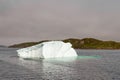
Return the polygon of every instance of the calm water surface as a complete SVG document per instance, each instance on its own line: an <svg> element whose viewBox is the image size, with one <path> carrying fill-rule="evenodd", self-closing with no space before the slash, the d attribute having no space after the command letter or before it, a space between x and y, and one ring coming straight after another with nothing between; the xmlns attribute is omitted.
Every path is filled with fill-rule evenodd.
<svg viewBox="0 0 120 80"><path fill-rule="evenodd" d="M4 48L0 48L0 80L120 80L120 50L76 50L76 51L79 56L80 57L74 58L70 58L54 59L50 59L32 60L27 60L21 59L17 57L16 49Z"/></svg>

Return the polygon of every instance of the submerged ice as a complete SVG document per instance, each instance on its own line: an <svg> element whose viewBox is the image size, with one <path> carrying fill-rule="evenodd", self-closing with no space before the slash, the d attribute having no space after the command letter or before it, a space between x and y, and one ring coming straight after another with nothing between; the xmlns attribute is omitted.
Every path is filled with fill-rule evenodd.
<svg viewBox="0 0 120 80"><path fill-rule="evenodd" d="M76 51L73 49L71 43L65 43L61 41L50 41L48 42L44 42L31 47L24 48L17 50L18 54L19 57L24 58L55 58L70 57L76 57L77 55Z"/></svg>

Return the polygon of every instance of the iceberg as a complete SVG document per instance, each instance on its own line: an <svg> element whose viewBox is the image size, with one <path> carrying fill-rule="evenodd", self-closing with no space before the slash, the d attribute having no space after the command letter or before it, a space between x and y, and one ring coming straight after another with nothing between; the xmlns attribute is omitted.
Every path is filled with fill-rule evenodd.
<svg viewBox="0 0 120 80"><path fill-rule="evenodd" d="M36 58L34 59L39 58L45 58L43 59L50 58L56 58L71 57L77 57L77 53L76 52L72 47L71 43L65 43L61 41L47 41L49 42L44 42L30 47L19 49L17 51L19 57L24 58L33 58L31 59Z"/></svg>

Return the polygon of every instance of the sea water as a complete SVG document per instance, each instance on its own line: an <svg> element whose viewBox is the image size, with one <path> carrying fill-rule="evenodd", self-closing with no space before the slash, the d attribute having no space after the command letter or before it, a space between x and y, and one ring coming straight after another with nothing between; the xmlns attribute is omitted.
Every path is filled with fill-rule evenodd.
<svg viewBox="0 0 120 80"><path fill-rule="evenodd" d="M68 58L50 59L31 60L25 60L18 57L16 50L18 49L12 48L0 48L0 80L120 80L120 50L76 50L78 57L76 58L72 57Z"/></svg>

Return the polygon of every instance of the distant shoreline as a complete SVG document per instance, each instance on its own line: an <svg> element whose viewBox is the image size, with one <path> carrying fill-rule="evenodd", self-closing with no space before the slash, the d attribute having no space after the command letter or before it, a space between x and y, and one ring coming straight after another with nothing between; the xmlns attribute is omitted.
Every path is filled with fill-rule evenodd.
<svg viewBox="0 0 120 80"><path fill-rule="evenodd" d="M75 49L79 49L94 50L120 50L120 42L110 41L104 41L92 38L77 39L71 38L69 39L59 40L64 42L67 43L67 42L71 43L73 48ZM34 42L27 42L25 43L15 44L7 47L14 48L23 48L28 47L39 44L43 42L51 41L53 40L42 40L44 41Z"/></svg>
<svg viewBox="0 0 120 80"><path fill-rule="evenodd" d="M78 49L79 50L120 50L120 49ZM75 49L75 48L74 47L74 49ZM77 49L76 49L76 50L77 50Z"/></svg>

